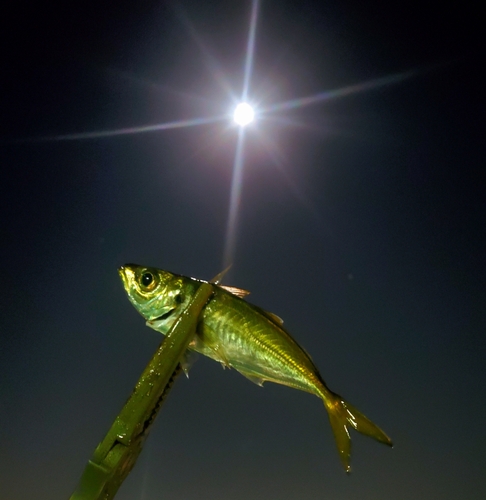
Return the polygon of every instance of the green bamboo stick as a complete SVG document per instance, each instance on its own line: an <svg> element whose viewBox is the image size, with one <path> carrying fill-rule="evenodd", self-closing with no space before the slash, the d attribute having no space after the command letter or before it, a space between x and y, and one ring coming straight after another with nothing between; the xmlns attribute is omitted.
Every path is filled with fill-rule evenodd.
<svg viewBox="0 0 486 500"><path fill-rule="evenodd" d="M173 381L180 370L180 361L195 333L198 319L212 292L212 285L203 282L187 308L183 311L143 372L132 394L119 414L105 437L95 450L84 471L77 489L69 500L111 500L121 485L132 469L142 449L146 437L163 401L170 390Z"/></svg>

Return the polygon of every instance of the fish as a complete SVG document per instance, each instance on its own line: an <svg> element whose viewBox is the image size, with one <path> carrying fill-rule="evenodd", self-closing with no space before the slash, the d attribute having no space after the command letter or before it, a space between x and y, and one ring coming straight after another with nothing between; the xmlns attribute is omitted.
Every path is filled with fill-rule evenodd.
<svg viewBox="0 0 486 500"><path fill-rule="evenodd" d="M259 386L268 381L313 394L321 399L327 412L341 461L346 472L350 472L351 443L350 428L392 447L392 441L379 427L339 395L329 389L309 355L291 336L283 327L283 319L245 300L249 292L243 289L221 285L222 273L212 280L213 293L201 313L195 335L188 347L189 351L202 354L222 364L223 368L233 368ZM147 326L165 335L169 332L179 315L187 306L201 284L205 281L176 274L160 269L132 264L127 264L117 269L130 302L145 319ZM187 363L182 362L183 369L188 370Z"/></svg>

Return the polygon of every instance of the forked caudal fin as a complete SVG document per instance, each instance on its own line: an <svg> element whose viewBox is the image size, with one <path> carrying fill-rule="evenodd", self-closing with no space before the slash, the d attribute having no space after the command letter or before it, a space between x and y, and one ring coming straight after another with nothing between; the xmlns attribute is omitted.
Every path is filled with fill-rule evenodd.
<svg viewBox="0 0 486 500"><path fill-rule="evenodd" d="M354 407L342 399L339 395L329 392L323 400L328 413L329 418L334 435L341 460L346 472L350 472L351 439L349 432L349 425L359 432L387 445L392 446L392 441L381 429Z"/></svg>

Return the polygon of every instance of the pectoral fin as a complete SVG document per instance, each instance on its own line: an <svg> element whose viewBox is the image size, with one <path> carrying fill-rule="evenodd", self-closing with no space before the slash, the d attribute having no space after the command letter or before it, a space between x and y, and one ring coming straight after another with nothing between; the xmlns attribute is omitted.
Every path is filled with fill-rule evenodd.
<svg viewBox="0 0 486 500"><path fill-rule="evenodd" d="M231 368L228 360L226 354L221 346L217 345L219 346L210 346L210 347L216 355L218 360L222 365L224 370L226 368Z"/></svg>
<svg viewBox="0 0 486 500"><path fill-rule="evenodd" d="M207 342L205 342L196 334L193 340L189 345L190 348L207 356L216 361L220 362L224 368L230 368L230 364L225 352L223 348L218 344L210 344Z"/></svg>

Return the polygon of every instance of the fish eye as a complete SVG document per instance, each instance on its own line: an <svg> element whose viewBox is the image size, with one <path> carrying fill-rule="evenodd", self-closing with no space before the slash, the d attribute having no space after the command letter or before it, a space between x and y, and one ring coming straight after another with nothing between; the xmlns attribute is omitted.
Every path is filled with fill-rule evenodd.
<svg viewBox="0 0 486 500"><path fill-rule="evenodd" d="M154 278L153 274L149 272L145 272L141 277L141 284L145 287L149 287L154 282Z"/></svg>
<svg viewBox="0 0 486 500"><path fill-rule="evenodd" d="M175 302L178 304L182 304L184 301L184 297L181 293L177 293L179 294L175 295Z"/></svg>

